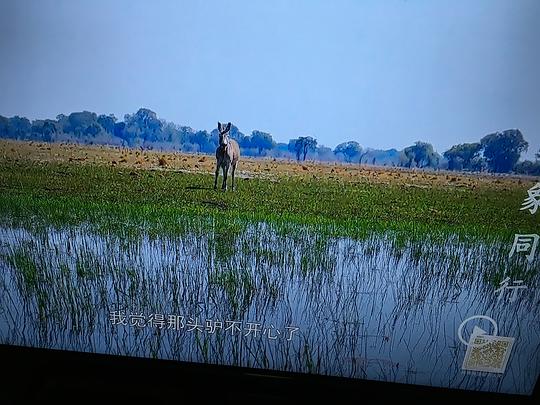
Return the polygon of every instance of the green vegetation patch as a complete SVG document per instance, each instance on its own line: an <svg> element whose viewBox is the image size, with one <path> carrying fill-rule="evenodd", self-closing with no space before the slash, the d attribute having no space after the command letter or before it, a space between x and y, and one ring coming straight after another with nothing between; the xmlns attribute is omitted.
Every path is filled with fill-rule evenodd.
<svg viewBox="0 0 540 405"><path fill-rule="evenodd" d="M526 187L517 186L504 189L486 186L471 188L446 187L418 188L395 184L380 184L363 181L347 182L334 179L321 179L283 178L278 181L265 179L239 179L237 191L213 191L213 177L206 174L191 174L171 171L133 170L103 166L66 163L4 162L0 163L0 219L5 223L27 226L90 226L94 231L136 234L143 230L151 235L165 233L176 234L220 228L224 232L238 234L248 223L265 222L294 237L294 224L311 227L319 232L334 236L365 237L371 232L392 231L419 238L426 234L443 236L449 233L478 238L512 238L515 233L530 233L540 225L540 216L518 210L527 194Z"/></svg>

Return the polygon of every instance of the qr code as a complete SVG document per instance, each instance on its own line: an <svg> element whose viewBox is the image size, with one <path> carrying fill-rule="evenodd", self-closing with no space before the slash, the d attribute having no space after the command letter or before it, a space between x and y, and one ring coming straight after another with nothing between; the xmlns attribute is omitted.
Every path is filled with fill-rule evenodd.
<svg viewBox="0 0 540 405"><path fill-rule="evenodd" d="M499 373L504 373L514 342L514 338L508 337L485 335L471 337L464 360L462 368L465 370L486 372Z"/></svg>

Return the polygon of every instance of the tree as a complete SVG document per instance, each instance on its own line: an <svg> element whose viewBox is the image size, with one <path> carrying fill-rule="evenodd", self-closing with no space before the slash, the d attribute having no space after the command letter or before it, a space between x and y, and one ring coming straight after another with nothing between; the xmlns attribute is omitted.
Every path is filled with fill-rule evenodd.
<svg viewBox="0 0 540 405"><path fill-rule="evenodd" d="M168 122L163 119L163 124L162 133L163 141L173 144L176 146L180 146L183 142L182 132L178 126L172 122Z"/></svg>
<svg viewBox="0 0 540 405"><path fill-rule="evenodd" d="M536 159L540 159L540 149L535 155Z"/></svg>
<svg viewBox="0 0 540 405"><path fill-rule="evenodd" d="M288 144L288 149L290 152L295 154L297 161L300 161L300 157L301 151L300 144L296 143L298 142L298 138L294 138L296 139L291 139Z"/></svg>
<svg viewBox="0 0 540 405"><path fill-rule="evenodd" d="M102 114L98 116L97 121L106 132L110 134L114 134L114 130L115 124L117 120L114 114L106 115Z"/></svg>
<svg viewBox="0 0 540 405"><path fill-rule="evenodd" d="M527 160L525 160L525 161L517 163L514 167L514 171L519 174L531 175L536 176L540 176L540 161L537 160L534 162Z"/></svg>
<svg viewBox="0 0 540 405"><path fill-rule="evenodd" d="M439 165L440 156L434 150L432 145L425 142L417 141L415 144L404 149L404 153L407 160L407 166L412 167L414 162L414 167L424 168L429 167L435 168Z"/></svg>
<svg viewBox="0 0 540 405"><path fill-rule="evenodd" d="M256 148L258 150L258 154L261 155L264 150L270 150L274 148L276 144L271 135L271 134L256 130L253 130L251 136L250 143L252 148Z"/></svg>
<svg viewBox="0 0 540 405"><path fill-rule="evenodd" d="M62 128L66 132L70 132L77 136L83 135L87 133L87 129L93 124L97 124L97 114L92 112L86 111L78 112L71 113L68 117L68 121L67 125Z"/></svg>
<svg viewBox="0 0 540 405"><path fill-rule="evenodd" d="M7 131L8 133L8 137L17 139L21 139L28 138L31 134L32 124L27 118L18 116L13 116L15 117L9 118Z"/></svg>
<svg viewBox="0 0 540 405"><path fill-rule="evenodd" d="M8 135L9 119L6 117L0 115L0 137L7 137Z"/></svg>
<svg viewBox="0 0 540 405"><path fill-rule="evenodd" d="M201 131L196 131L190 138L190 142L193 144L198 145L198 151L208 153L212 153L216 151L218 140L205 130Z"/></svg>
<svg viewBox="0 0 540 405"><path fill-rule="evenodd" d="M58 133L57 122L52 120L35 120L32 124L32 133L33 137L46 142L51 142L53 135Z"/></svg>
<svg viewBox="0 0 540 405"><path fill-rule="evenodd" d="M369 151L370 150L366 150L361 153L360 154L358 161L360 165L361 164L362 164L364 157L366 157L368 155Z"/></svg>
<svg viewBox="0 0 540 405"><path fill-rule="evenodd" d="M60 132L64 132L66 133L70 132L69 123L69 117L64 114L58 114L56 117L57 122L57 126Z"/></svg>
<svg viewBox="0 0 540 405"><path fill-rule="evenodd" d="M470 170L480 172L487 171L488 168L487 161L483 156L479 155L473 158L470 163Z"/></svg>
<svg viewBox="0 0 540 405"><path fill-rule="evenodd" d="M84 134L88 136L93 137L97 136L103 129L97 122L89 125L84 132Z"/></svg>
<svg viewBox="0 0 540 405"><path fill-rule="evenodd" d="M303 160L305 161L307 153L310 151L312 151L316 150L317 144L317 140L309 136L307 137L300 137L299 140L301 142L302 146Z"/></svg>
<svg viewBox="0 0 540 405"><path fill-rule="evenodd" d="M161 140L162 134L163 122L157 118L157 113L145 108L140 108L134 115L126 114L124 120L126 125L124 130L125 138L128 142L128 144L133 145L139 144L145 142L155 142Z"/></svg>
<svg viewBox="0 0 540 405"><path fill-rule="evenodd" d="M346 142L337 145L333 152L337 155L342 155L346 162L351 162L355 161L362 152L362 148L358 142L354 141L350 141Z"/></svg>
<svg viewBox="0 0 540 405"><path fill-rule="evenodd" d="M316 151L317 155L317 159L323 161L334 161L335 159L335 155L332 149L328 147L321 145L322 146L318 146Z"/></svg>
<svg viewBox="0 0 540 405"><path fill-rule="evenodd" d="M253 149L252 145L252 141L251 136L245 136L238 140L239 146L243 149L247 150L249 149Z"/></svg>
<svg viewBox="0 0 540 405"><path fill-rule="evenodd" d="M482 147L480 143L465 143L452 146L448 151L444 152L443 156L448 160L448 170L459 170L463 169L468 170L473 170L473 163L475 159L479 157Z"/></svg>
<svg viewBox="0 0 540 405"><path fill-rule="evenodd" d="M526 151L529 143L525 141L521 132L519 129L510 129L503 131L490 134L481 139L481 143L483 150L483 154L486 159L489 170L493 172L503 173L507 173L511 171L519 160L521 153Z"/></svg>
<svg viewBox="0 0 540 405"><path fill-rule="evenodd" d="M121 121L122 122L115 123L114 128L114 136L118 137L126 141L127 141L127 137L125 133L125 129L126 125L125 122Z"/></svg>
<svg viewBox="0 0 540 405"><path fill-rule="evenodd" d="M305 161L308 152L316 150L317 145L317 141L313 138L309 136L305 137L300 137L296 139L289 140L289 151L294 152L298 161L303 160Z"/></svg>

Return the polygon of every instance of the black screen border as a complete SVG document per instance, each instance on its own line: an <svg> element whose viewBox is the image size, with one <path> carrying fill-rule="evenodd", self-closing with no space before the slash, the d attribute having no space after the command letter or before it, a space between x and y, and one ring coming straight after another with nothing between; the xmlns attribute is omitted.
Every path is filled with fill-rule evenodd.
<svg viewBox="0 0 540 405"><path fill-rule="evenodd" d="M476 401L493 404L503 403L526 404L538 403L540 399L540 378L536 384L531 396L455 389L360 379L256 369L242 367L123 356L0 344L0 356L3 372L8 377L0 379L2 402L7 404L26 403L46 403L63 400L85 403L125 402L150 400L154 403L174 403L189 400L203 402L218 401L222 403L296 403L330 401L347 402L351 399L383 401L389 399L417 400Z"/></svg>

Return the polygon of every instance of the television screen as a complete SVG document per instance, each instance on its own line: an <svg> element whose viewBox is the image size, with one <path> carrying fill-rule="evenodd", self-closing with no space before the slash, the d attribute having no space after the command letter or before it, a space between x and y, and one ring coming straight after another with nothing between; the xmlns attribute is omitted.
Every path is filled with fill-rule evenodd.
<svg viewBox="0 0 540 405"><path fill-rule="evenodd" d="M532 395L540 373L540 120L540 47L540 3L536 1L254 1L123 1L4 1L0 6L0 341L3 345L201 364L497 393Z"/></svg>

